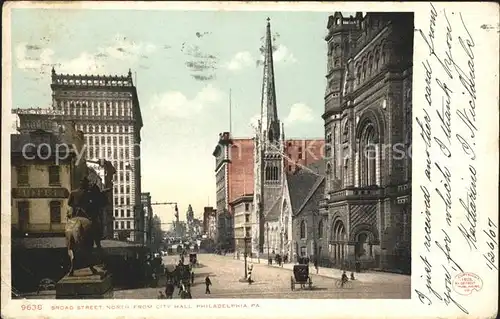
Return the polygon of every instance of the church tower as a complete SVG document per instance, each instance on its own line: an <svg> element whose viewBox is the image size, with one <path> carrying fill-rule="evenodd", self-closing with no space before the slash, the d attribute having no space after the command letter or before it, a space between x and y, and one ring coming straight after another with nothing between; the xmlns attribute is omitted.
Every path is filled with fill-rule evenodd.
<svg viewBox="0 0 500 319"><path fill-rule="evenodd" d="M254 171L255 175L254 196L254 212L252 220L252 253L257 254L263 252L264 236L264 226L266 222L266 216L273 208L277 207L276 203L279 201L282 191L283 179L282 177L284 164L282 155L284 151L283 133L278 116L276 98L273 59L273 51L270 22L268 17L265 40L263 71L263 77L260 121L258 125L255 140L255 162Z"/></svg>

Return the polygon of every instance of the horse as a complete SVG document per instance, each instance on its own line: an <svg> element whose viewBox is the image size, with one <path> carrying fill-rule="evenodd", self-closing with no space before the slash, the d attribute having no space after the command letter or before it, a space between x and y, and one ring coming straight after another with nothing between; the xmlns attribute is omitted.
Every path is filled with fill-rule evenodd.
<svg viewBox="0 0 500 319"><path fill-rule="evenodd" d="M69 218L65 228L66 245L68 250L68 255L70 259L70 269L68 275L73 277L75 266L75 260L84 264L83 267L89 267L93 275L96 274L95 264L92 257L92 251L95 243L98 249L101 249L101 229L98 221L100 212L107 204L105 194L108 189L101 191L95 184L90 186L90 201L84 205L86 209L78 207L71 218ZM76 252L80 252L78 258ZM93 217L95 222L90 218Z"/></svg>
<svg viewBox="0 0 500 319"><path fill-rule="evenodd" d="M70 261L70 269L67 276L74 276L75 265L76 261L84 267L88 266L93 274L96 274L97 272L92 261L92 252L94 241L94 236L92 226L92 222L89 218L79 216L69 219L67 223L66 222L65 233L66 245L68 250L68 254Z"/></svg>

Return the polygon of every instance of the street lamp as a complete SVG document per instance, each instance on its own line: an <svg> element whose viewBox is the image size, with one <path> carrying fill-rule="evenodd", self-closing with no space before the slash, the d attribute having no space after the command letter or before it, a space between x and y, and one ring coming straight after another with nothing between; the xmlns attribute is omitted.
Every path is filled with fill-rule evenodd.
<svg viewBox="0 0 500 319"><path fill-rule="evenodd" d="M269 234L269 222L266 222L267 232L267 249L268 257L268 261L269 263L270 255L270 249Z"/></svg>
<svg viewBox="0 0 500 319"><path fill-rule="evenodd" d="M250 240L250 238L246 236L244 238L244 271L245 278L244 276L245 280L246 279L248 275L247 272L247 254L248 256L247 244Z"/></svg>

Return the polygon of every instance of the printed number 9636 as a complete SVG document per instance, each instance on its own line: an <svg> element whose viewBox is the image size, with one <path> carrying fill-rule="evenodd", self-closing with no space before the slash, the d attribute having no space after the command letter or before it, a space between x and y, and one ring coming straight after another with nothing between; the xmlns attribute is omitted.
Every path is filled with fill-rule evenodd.
<svg viewBox="0 0 500 319"><path fill-rule="evenodd" d="M21 310L25 311L25 310L29 311L30 310L42 310L42 305L21 305Z"/></svg>

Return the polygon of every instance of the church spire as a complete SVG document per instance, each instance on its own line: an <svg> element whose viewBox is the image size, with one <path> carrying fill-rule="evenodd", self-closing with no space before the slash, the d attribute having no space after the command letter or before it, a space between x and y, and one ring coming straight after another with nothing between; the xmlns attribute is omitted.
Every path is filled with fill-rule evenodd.
<svg viewBox="0 0 500 319"><path fill-rule="evenodd" d="M272 142L277 142L280 138L280 127L277 110L273 60L273 48L271 34L270 19L267 17L267 24L264 49L263 79L261 107L261 124L260 131L262 139Z"/></svg>

